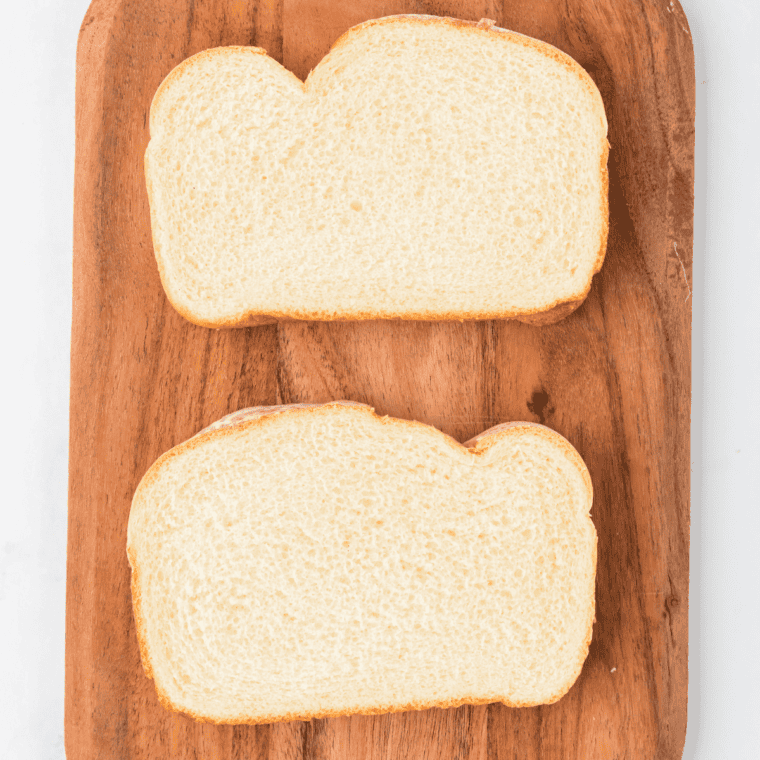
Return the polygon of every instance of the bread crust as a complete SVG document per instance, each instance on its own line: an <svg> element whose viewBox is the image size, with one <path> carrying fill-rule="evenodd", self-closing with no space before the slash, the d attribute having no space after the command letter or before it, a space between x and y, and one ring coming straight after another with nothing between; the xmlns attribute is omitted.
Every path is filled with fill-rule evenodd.
<svg viewBox="0 0 760 760"><path fill-rule="evenodd" d="M593 277L602 267L606 253L609 230L608 167L609 143L605 137L600 157L601 195L599 200L601 221L596 258L584 286L575 294L529 310L500 309L492 310L476 310L466 313L417 310L395 311L375 311L371 309L343 312L324 310L270 310L266 315L253 310L244 310L225 318L206 320L187 308L172 291L157 236L153 234L154 249L161 282L168 299L179 314L196 325L209 328L241 328L293 321L331 321L342 322L379 320L404 321L446 321L515 320L537 326L554 324L568 316L584 302L590 291ZM366 28L390 24L446 25L474 34L497 36L533 49L559 63L578 78L584 88L594 96L599 91L588 73L570 56L548 43L499 27L487 19L477 22L445 17L412 14L389 16L364 22L349 29L333 44L323 61L347 44L348 40ZM185 60L169 73L158 88L151 104L149 120L151 135L155 135L157 114L161 110L166 91L190 68L200 60L244 52L268 57L266 51L257 47L229 46L204 50ZM153 232L159 224L155 212L155 196L149 169L149 154L146 150L144 168ZM305 86L293 73L272 61L301 85ZM602 105L600 115L607 129L606 115Z"/></svg>
<svg viewBox="0 0 760 760"><path fill-rule="evenodd" d="M589 511L593 501L593 488L589 472L580 455L570 442L551 428L533 422L510 422L493 426L463 444L429 425L416 421L377 415L372 407L358 402L341 400L322 404L294 404L244 409L222 418L161 456L143 476L133 499L132 510L140 503L141 493L158 478L162 470L171 460L212 440L218 440L267 423L267 418L275 414L293 414L298 415L323 414L336 407L349 408L359 414L367 414L382 423L435 431L447 445L457 452L464 450L480 457L505 436L519 435L527 429L559 445L583 477ZM464 696L458 699L381 705L359 710L330 710L305 713L265 714L242 714L219 721L176 705L154 677L146 631L146 620L142 610L142 590L139 564L128 531L127 556L131 571L131 586L135 624L141 660L146 676L154 681L159 702L165 709L185 715L198 722L220 725L252 725L348 716L357 714L370 715L436 708L452 708L464 705L478 705L500 702L509 707L529 707L554 703L567 693L579 676L588 653L595 619L595 592L593 588L588 602L587 631L571 676L549 698L535 702L515 701L504 695L493 695L486 698ZM594 531L592 574L596 578L597 556L597 537Z"/></svg>

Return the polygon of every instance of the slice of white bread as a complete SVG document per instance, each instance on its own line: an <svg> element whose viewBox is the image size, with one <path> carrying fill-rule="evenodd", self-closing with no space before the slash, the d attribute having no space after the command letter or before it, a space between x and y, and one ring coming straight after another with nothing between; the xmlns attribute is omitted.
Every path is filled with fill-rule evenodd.
<svg viewBox="0 0 760 760"><path fill-rule="evenodd" d="M144 156L154 247L163 286L174 308L197 324L214 327L249 325L289 319L349 320L386 318L419 319L517 318L538 323L556 321L581 304L605 255L608 225L606 116L601 96L589 75L572 58L545 43L490 25L427 16L397 16L366 22L344 33L304 83L258 48L230 47L206 50L177 65L157 90L150 111L150 143Z"/></svg>
<svg viewBox="0 0 760 760"><path fill-rule="evenodd" d="M596 533L589 515L593 490L583 459L562 436L542 426L518 422L493 428L464 446L428 425L378 416L367 406L339 402L318 406L256 408L233 414L162 456L145 475L134 497L127 531L135 618L144 670L154 680L162 705L200 720L221 723L256 723L500 701L514 707L556 702L573 684L587 655L594 617Z"/></svg>

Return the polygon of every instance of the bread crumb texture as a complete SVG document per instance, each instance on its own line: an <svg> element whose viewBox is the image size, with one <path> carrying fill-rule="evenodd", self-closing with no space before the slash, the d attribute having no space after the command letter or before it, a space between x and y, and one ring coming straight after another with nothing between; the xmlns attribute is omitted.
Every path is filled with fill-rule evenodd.
<svg viewBox="0 0 760 760"><path fill-rule="evenodd" d="M567 440L543 426L518 423L493 429L468 449L430 426L378 416L362 405L329 404L314 407L258 409L204 432L164 455L145 475L134 498L128 526L128 555L132 570L133 600L143 662L165 706L211 723L249 723L499 701L518 706L556 702L573 684L587 655L594 613L596 534L589 515L592 493L588 470Z"/></svg>
<svg viewBox="0 0 760 760"><path fill-rule="evenodd" d="M508 31L444 19L410 16L368 22L347 32L303 83L258 48L230 47L207 50L181 63L159 87L150 112L151 138L145 159L155 253L166 292L176 309L195 322L211 326L244 325L271 319L464 318L528 316L584 299L605 255L607 231L607 124L601 96L588 74L568 56L549 45Z"/></svg>

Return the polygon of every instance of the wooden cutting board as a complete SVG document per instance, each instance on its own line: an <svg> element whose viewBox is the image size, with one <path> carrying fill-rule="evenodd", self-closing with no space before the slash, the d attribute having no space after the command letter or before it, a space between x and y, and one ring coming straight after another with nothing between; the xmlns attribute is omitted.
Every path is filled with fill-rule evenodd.
<svg viewBox="0 0 760 760"><path fill-rule="evenodd" d="M686 731L689 516L690 354L695 89L692 41L678 0L259 0L94 0L81 27L77 60L76 163L66 655L66 749L68 760L187 758L202 759L474 758L592 760L680 758ZM373 405L379 413L427 422L462 441L500 421L537 420L557 430L577 447L589 467L596 492L592 514L598 533L597 620L588 659L577 683L557 705L525 709L485 706L260 726L204 726L162 709L141 667L131 608L126 530L131 498L142 475L159 455L225 414L245 406L350 399ZM461 323L296 323L228 331L198 328L176 314L163 295L152 250L143 168L150 100L163 77L179 62L204 48L231 44L260 46L303 79L343 31L362 20L400 12L494 19L498 25L545 40L572 55L590 72L604 97L610 128L610 234L606 262L582 308L554 327L535 327L508 321Z"/></svg>

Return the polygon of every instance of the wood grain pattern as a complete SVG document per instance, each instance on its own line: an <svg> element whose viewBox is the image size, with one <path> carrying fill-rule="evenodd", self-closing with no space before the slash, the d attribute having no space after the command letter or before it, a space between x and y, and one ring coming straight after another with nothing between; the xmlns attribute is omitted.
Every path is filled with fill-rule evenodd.
<svg viewBox="0 0 760 760"><path fill-rule="evenodd" d="M681 757L686 727L689 512L690 343L694 152L694 74L692 44L683 11L671 0L217 0L94 0L81 27L77 67L77 141L66 652L66 749L69 760L168 758L307 760L349 758L421 758L610 760ZM380 412L427 422L462 441L499 422L524 419L543 422L568 437L586 460L596 489L592 514L599 536L597 619L589 658L575 687L556 705L526 709L486 706L261 726L220 727L200 724L162 710L141 668L132 616L125 542L130 501L140 477L160 454L230 411L252 405L341 399L367 402ZM161 79L181 60L211 45L258 44L303 78L344 30L365 19L402 12L494 19L497 24L550 42L576 58L591 74L603 95L610 125L610 233L607 260L582 308L550 328L510 322L293 324L214 332L188 323L171 309L161 288L153 255L142 165L150 100Z"/></svg>

